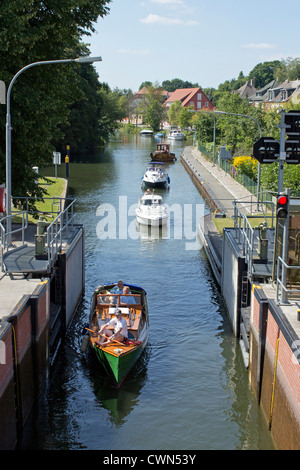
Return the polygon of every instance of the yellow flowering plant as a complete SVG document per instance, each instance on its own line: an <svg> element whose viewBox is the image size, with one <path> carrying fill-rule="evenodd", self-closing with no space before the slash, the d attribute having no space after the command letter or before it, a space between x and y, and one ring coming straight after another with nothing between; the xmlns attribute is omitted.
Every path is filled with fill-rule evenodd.
<svg viewBox="0 0 300 470"><path fill-rule="evenodd" d="M236 169L238 173L242 173L246 175L253 180L256 181L257 177L257 171L258 161L250 156L237 156L239 157L235 157L233 161L233 165Z"/></svg>

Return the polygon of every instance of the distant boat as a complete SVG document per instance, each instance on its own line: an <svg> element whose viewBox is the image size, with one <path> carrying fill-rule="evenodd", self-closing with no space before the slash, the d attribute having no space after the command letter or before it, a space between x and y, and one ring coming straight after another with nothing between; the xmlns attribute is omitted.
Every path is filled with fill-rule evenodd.
<svg viewBox="0 0 300 470"><path fill-rule="evenodd" d="M161 144L157 144L157 148L155 152L154 153L150 153L151 160L153 161L172 162L176 160L176 158L175 153L171 153L170 150L170 145L165 143L159 143Z"/></svg>
<svg viewBox="0 0 300 470"><path fill-rule="evenodd" d="M186 137L184 133L183 133L179 130L172 130L168 136L168 139L177 140L182 140L186 139Z"/></svg>
<svg viewBox="0 0 300 470"><path fill-rule="evenodd" d="M140 198L138 202L138 206L136 209L136 219L139 224L146 225L154 227L160 227L166 224L168 220L169 214L168 216L167 206L163 202L162 196L152 193L149 188L144 195Z"/></svg>
<svg viewBox="0 0 300 470"><path fill-rule="evenodd" d="M170 184L170 179L168 175L165 170L165 166L163 162L152 162L148 164L148 165L145 173L141 181L142 186L155 187L165 188Z"/></svg>
<svg viewBox="0 0 300 470"><path fill-rule="evenodd" d="M149 129L144 129L140 131L140 135L143 136L151 136L149 137L153 136L153 131Z"/></svg>
<svg viewBox="0 0 300 470"><path fill-rule="evenodd" d="M163 138L164 137L164 133L160 132L161 133L156 133L155 136L157 138Z"/></svg>

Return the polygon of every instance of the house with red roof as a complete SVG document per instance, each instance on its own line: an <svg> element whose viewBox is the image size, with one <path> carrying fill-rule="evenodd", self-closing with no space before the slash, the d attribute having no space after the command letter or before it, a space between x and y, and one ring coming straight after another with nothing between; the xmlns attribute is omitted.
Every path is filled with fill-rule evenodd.
<svg viewBox="0 0 300 470"><path fill-rule="evenodd" d="M177 101L181 101L183 107L193 107L195 111L202 110L213 111L215 108L209 99L202 90L203 89L199 88L194 88L178 89L173 92L169 94L169 96L164 103L164 106L169 107Z"/></svg>

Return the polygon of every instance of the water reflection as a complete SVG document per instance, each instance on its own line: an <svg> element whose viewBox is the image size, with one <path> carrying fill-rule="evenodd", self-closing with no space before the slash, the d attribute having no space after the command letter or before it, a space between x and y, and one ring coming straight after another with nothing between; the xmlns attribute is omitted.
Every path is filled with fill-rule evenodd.
<svg viewBox="0 0 300 470"><path fill-rule="evenodd" d="M147 365L150 358L150 347L148 346L144 351L132 370L128 375L120 388L114 386L104 370L96 359L94 354L89 354L90 378L95 395L101 406L109 412L109 420L117 427L123 425L126 421L130 413L139 402L139 398L143 387L147 379Z"/></svg>

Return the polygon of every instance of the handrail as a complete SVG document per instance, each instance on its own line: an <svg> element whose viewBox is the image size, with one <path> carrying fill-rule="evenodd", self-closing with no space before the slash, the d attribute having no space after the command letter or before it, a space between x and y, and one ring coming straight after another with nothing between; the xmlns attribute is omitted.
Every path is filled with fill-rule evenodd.
<svg viewBox="0 0 300 470"><path fill-rule="evenodd" d="M287 270L290 269L300 269L300 266L291 266L286 263L280 256L278 256L277 261L277 281L276 296L276 300L279 305L287 303L286 300L282 301L282 298L286 299L287 298L287 294L297 293L300 298L300 289L288 289L286 286ZM281 300L280 298L279 287L281 287ZM283 295L283 290L284 292L285 295Z"/></svg>
<svg viewBox="0 0 300 470"><path fill-rule="evenodd" d="M5 246L7 252L9 248L7 241L9 236L16 233L22 232L22 245L24 245L25 239L25 230L28 226L28 213L25 211L15 212L13 215L3 217L0 221L0 246L1 266L1 270L3 273L3 257L5 250ZM11 219L16 216L22 215L22 226L8 232L6 230L8 219Z"/></svg>
<svg viewBox="0 0 300 470"><path fill-rule="evenodd" d="M48 255L49 269L51 269L53 265L57 258L58 253L62 250L62 241L64 230L68 231L70 224L73 228L73 221L75 216L74 211L75 198L63 211L59 213L52 223L48 226L46 239L47 241L47 251Z"/></svg>
<svg viewBox="0 0 300 470"><path fill-rule="evenodd" d="M58 255L62 248L63 237L68 231L71 226L73 229L73 221L75 216L74 209L75 199L56 197L54 198L44 198L53 200L52 209L54 204L59 204L59 211L52 211L57 215L53 222L47 227L46 242L46 246L48 262L48 270L51 270ZM50 211L28 211L28 200L37 198L26 197L27 210L15 212L9 216L6 216L0 219L0 245L1 267L2 273L4 269L4 260L3 260L5 251L9 251L8 241L8 237L20 231L22 237L21 246L25 245L25 231L28 227L28 213L46 214ZM20 227L10 231L10 233L7 232L7 220L19 215L22 215L22 223ZM64 205L69 202L68 206L63 210L61 210Z"/></svg>

